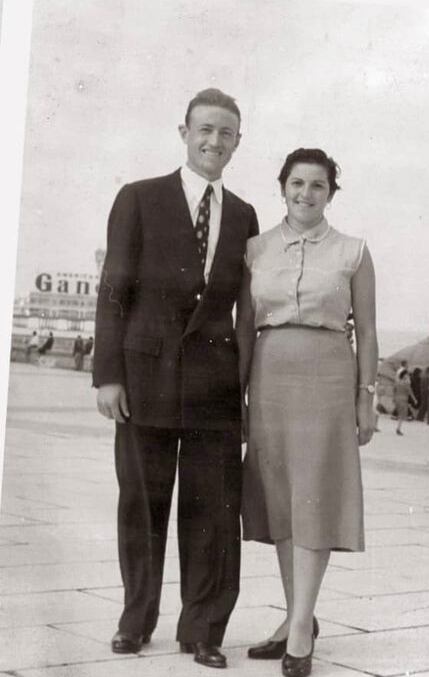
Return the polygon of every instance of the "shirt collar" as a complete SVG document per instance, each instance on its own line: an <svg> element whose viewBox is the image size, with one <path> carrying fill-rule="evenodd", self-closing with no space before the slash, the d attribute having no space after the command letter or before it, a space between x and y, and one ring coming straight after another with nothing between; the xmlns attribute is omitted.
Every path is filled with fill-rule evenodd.
<svg viewBox="0 0 429 677"><path fill-rule="evenodd" d="M303 232L299 232L292 228L285 217L280 225L281 232L284 242L288 245L294 244L303 241L308 241L314 243L316 243L324 239L328 234L330 230L330 226L325 218L313 227Z"/></svg>
<svg viewBox="0 0 429 677"><path fill-rule="evenodd" d="M218 203L222 205L223 197L223 186L222 177L213 181L209 181L192 170L185 164L181 169L181 178L187 189L194 199L199 203L203 196L208 184L212 185L213 189L213 193Z"/></svg>

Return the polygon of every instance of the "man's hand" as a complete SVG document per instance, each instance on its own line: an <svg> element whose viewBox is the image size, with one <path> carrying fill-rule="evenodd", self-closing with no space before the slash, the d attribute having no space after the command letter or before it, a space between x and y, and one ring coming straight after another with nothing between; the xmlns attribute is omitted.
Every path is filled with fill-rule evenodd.
<svg viewBox="0 0 429 677"><path fill-rule="evenodd" d="M125 423L130 415L125 389L121 384L106 384L99 387L97 395L97 406L100 413L108 419L114 419L120 423Z"/></svg>

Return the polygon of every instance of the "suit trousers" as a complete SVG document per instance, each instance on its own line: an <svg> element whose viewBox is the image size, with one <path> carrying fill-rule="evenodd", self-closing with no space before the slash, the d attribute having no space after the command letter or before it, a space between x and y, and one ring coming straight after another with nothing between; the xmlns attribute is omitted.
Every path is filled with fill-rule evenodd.
<svg viewBox="0 0 429 677"><path fill-rule="evenodd" d="M119 624L120 631L149 635L154 631L158 619L169 516L177 464L178 468L178 535L182 607L177 630L177 640L183 642L204 641L216 646L221 645L228 620L239 593L240 546L241 542L239 514L241 498L241 435L239 427L228 431L182 430L139 426L129 423L116 425L115 455L117 476L119 485L118 528L119 559L124 589L124 609Z"/></svg>

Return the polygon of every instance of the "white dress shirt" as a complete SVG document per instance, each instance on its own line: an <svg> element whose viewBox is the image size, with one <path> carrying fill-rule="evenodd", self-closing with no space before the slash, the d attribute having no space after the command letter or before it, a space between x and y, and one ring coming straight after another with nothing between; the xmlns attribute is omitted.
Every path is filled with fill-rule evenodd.
<svg viewBox="0 0 429 677"><path fill-rule="evenodd" d="M195 226L201 201L208 184L212 185L213 189L210 200L210 216L207 254L204 271L204 276L207 283L219 238L222 210L223 195L221 178L210 182L208 180L192 171L188 166L181 167L181 179L183 188L189 209L193 225Z"/></svg>

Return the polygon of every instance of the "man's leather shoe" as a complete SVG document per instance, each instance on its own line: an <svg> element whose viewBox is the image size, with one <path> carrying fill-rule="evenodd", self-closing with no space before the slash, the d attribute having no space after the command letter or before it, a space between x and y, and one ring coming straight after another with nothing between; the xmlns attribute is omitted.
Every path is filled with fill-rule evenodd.
<svg viewBox="0 0 429 677"><path fill-rule="evenodd" d="M199 641L194 643L180 643L180 649L182 653L194 653L194 661L207 667L223 668L227 667L226 657L219 651L217 647L211 645L206 642Z"/></svg>
<svg viewBox="0 0 429 677"><path fill-rule="evenodd" d="M271 659L280 659L286 652L287 639L278 641L274 640L267 640L267 641L251 647L248 650L248 657L252 659L266 660ZM314 615L313 620L313 634L314 638L317 638L320 630L317 619Z"/></svg>
<svg viewBox="0 0 429 677"><path fill-rule="evenodd" d="M117 631L111 641L111 646L112 652L121 654L138 653L144 644L148 644L151 638L147 635L140 635L140 636L125 632Z"/></svg>

